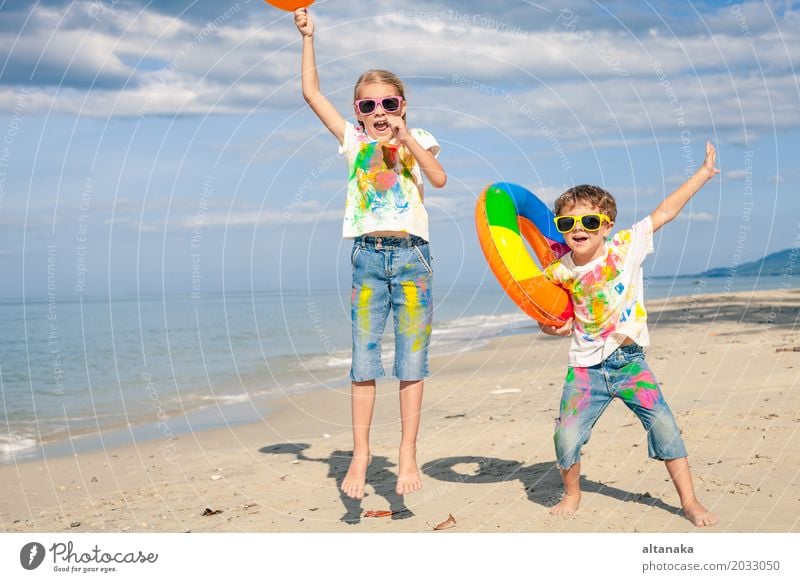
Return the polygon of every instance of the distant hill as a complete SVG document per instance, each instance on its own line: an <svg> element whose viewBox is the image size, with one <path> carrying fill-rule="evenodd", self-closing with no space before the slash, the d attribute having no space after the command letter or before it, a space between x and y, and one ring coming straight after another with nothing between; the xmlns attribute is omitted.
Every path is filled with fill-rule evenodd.
<svg viewBox="0 0 800 582"><path fill-rule="evenodd" d="M766 256L758 260L741 264L735 267L717 268L711 269L699 274L690 276L700 278L727 277L734 273L738 276L771 276L782 275L787 272L790 268L794 270L800 270L800 249L795 248L793 249L786 249Z"/></svg>

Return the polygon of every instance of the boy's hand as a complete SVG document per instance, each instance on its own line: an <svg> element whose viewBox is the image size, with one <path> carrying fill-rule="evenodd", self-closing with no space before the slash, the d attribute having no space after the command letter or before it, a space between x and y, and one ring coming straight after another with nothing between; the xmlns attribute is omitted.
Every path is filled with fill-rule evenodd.
<svg viewBox="0 0 800 582"><path fill-rule="evenodd" d="M651 214L652 228L654 232L658 231L661 227L673 220L681 211L690 199L711 179L721 171L715 167L716 159L716 151L711 142L706 143L706 157L703 163L691 177L662 201Z"/></svg>
<svg viewBox="0 0 800 582"><path fill-rule="evenodd" d="M570 318L563 326L559 327L551 325L539 324L540 328L545 334L564 337L571 335L573 328L573 318Z"/></svg>
<svg viewBox="0 0 800 582"><path fill-rule="evenodd" d="M299 31L303 37L312 37L314 30L314 24L306 8L299 8L294 13L294 21Z"/></svg>
<svg viewBox="0 0 800 582"><path fill-rule="evenodd" d="M699 171L705 174L706 179L709 180L719 173L719 169L715 167L716 163L716 151L711 142L707 142L706 147L706 155L705 160Z"/></svg>

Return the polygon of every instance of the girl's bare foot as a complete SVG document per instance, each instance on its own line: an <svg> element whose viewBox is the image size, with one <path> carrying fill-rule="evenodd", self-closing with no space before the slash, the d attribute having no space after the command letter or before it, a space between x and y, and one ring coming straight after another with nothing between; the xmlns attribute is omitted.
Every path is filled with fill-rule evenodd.
<svg viewBox="0 0 800 582"><path fill-rule="evenodd" d="M366 481L366 474L368 466L372 459L371 454L357 454L354 452L350 465L341 485L341 489L348 497L359 500L363 498Z"/></svg>
<svg viewBox="0 0 800 582"><path fill-rule="evenodd" d="M686 518L690 521L697 527L705 527L715 525L719 520L715 515L703 507L695 497L693 500L685 504L683 508L683 512Z"/></svg>
<svg viewBox="0 0 800 582"><path fill-rule="evenodd" d="M422 486L421 479L416 461L416 447L405 447L400 449L399 459L398 480L396 488L396 493L400 496L420 490Z"/></svg>
<svg viewBox="0 0 800 582"><path fill-rule="evenodd" d="M574 495L565 493L560 502L551 508L549 512L552 515L563 517L570 517L575 515L579 507L581 497L580 494Z"/></svg>

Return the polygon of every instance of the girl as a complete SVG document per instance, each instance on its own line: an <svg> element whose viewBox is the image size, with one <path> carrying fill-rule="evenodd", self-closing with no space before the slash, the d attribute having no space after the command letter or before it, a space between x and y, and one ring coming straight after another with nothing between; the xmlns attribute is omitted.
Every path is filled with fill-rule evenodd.
<svg viewBox="0 0 800 582"><path fill-rule="evenodd" d="M400 496L418 490L422 487L416 460L416 443L423 390L423 378L428 375L428 354L432 317L432 272L428 238L428 219L423 203L422 173L434 187L441 188L446 184L446 173L436 158L440 149L435 139L424 130L406 128L406 103L403 83L394 74L381 70L369 70L355 82L354 109L357 125L349 123L320 92L313 42L314 24L306 8L295 12L295 23L303 38L302 61L302 88L304 97L314 112L337 139L348 166L348 183L343 236L354 240L351 259L353 269L351 302L353 346L351 372L351 400L354 444L351 464L341 486L344 493L354 499L363 499L367 469L370 461L369 434L376 392L376 379L384 375L381 359L381 337L390 308L394 313L395 355L393 374L400 380L401 437L397 491Z"/></svg>

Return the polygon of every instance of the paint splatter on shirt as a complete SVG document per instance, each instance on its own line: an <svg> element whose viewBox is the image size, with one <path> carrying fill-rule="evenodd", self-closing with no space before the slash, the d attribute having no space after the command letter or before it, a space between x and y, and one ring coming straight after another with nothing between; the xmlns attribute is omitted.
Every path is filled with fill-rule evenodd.
<svg viewBox="0 0 800 582"><path fill-rule="evenodd" d="M348 166L348 185L343 230L343 238L354 238L370 232L384 230L403 231L429 240L427 212L423 204L423 187L421 171L414 157L409 150L401 145L374 141L359 127L347 122L343 142L338 151L344 156ZM409 129L410 133L422 147L437 156L440 150L438 143L431 134L421 129Z"/></svg>
<svg viewBox="0 0 800 582"><path fill-rule="evenodd" d="M572 300L575 314L575 323L569 355L569 365L575 367L587 367L603 362L628 337L641 346L646 346L650 343L643 297L643 282L642 265L647 255L653 251L653 237L652 222L649 216L628 230L621 231L606 242L604 255L583 266L576 266L572 260L572 253L568 253L545 269L545 274L549 279L567 290Z"/></svg>

